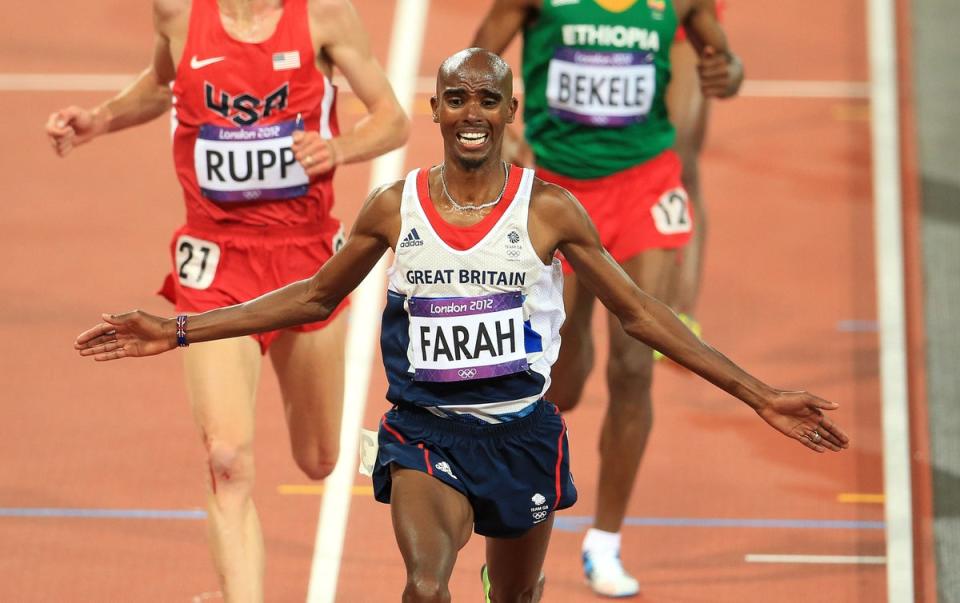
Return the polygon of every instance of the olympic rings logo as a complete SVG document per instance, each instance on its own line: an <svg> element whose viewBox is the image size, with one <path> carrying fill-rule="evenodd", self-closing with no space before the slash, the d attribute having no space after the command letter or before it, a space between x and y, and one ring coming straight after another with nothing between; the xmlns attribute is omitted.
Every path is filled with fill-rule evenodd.
<svg viewBox="0 0 960 603"><path fill-rule="evenodd" d="M537 512L533 513L533 516L534 520L540 520L544 519L547 515L548 511L539 511L541 512Z"/></svg>
<svg viewBox="0 0 960 603"><path fill-rule="evenodd" d="M469 379L474 378L477 374L477 370L474 368L470 368L466 369L460 369L458 372L459 377L463 379Z"/></svg>

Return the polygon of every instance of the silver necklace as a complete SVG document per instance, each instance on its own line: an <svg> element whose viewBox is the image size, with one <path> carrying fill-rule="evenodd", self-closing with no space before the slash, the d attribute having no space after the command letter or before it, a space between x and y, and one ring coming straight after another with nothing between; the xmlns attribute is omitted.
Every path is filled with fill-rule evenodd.
<svg viewBox="0 0 960 603"><path fill-rule="evenodd" d="M461 211L476 211L497 205L501 200L505 192L508 178L508 168L506 163L502 162L504 173L504 181L500 192L494 200L476 205L462 205L456 201L448 191L445 179L445 164L441 164L440 171L441 181L443 192L447 199L454 209Z"/></svg>

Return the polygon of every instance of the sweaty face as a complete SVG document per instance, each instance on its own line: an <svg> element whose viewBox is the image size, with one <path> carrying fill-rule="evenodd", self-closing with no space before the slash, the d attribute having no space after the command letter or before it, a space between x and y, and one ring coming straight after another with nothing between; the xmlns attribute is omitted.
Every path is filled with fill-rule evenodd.
<svg viewBox="0 0 960 603"><path fill-rule="evenodd" d="M498 160L504 127L513 120L517 104L511 93L511 76L508 70L496 70L485 56L479 55L447 69L442 69L438 78L437 96L430 100L435 119L440 125L447 157L457 160L464 168L476 168L491 160Z"/></svg>

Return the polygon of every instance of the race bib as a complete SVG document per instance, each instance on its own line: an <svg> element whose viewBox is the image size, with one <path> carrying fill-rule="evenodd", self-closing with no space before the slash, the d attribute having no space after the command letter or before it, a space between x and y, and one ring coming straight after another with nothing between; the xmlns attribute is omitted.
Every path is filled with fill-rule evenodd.
<svg viewBox="0 0 960 603"><path fill-rule="evenodd" d="M580 50L564 47L557 49L549 64L546 94L550 113L564 120L597 127L621 127L645 120L651 108L656 89L654 52L615 52Z"/></svg>
<svg viewBox="0 0 960 603"><path fill-rule="evenodd" d="M338 230L334 236L331 241L331 248L333 253L337 253L342 248L346 241L346 237L343 225L341 224Z"/></svg>
<svg viewBox="0 0 960 603"><path fill-rule="evenodd" d="M361 428L360 432L359 451L359 461L358 472L363 475L371 477L375 468L378 452L378 432L371 430Z"/></svg>
<svg viewBox="0 0 960 603"><path fill-rule="evenodd" d="M200 290L207 289L212 283L215 277L220 257L220 247L215 243L186 235L181 235L175 242L175 262L179 280L183 286Z"/></svg>
<svg viewBox="0 0 960 603"><path fill-rule="evenodd" d="M656 228L661 234L669 235L686 233L692 231L692 224L687 193L681 186L663 194L655 205L650 208Z"/></svg>
<svg viewBox="0 0 960 603"><path fill-rule="evenodd" d="M525 371L528 367L524 342L523 300L520 292L513 292L466 298L409 298L408 303L410 324L409 333L413 356L412 362L416 380L438 382L462 381L495 377Z"/></svg>
<svg viewBox="0 0 960 603"><path fill-rule="evenodd" d="M243 202L287 199L305 195L310 180L296 159L291 148L293 131L297 128L294 121L265 126L237 127L224 127L207 124L202 125L194 148L194 156L196 175L201 192L205 197L218 202Z"/></svg>

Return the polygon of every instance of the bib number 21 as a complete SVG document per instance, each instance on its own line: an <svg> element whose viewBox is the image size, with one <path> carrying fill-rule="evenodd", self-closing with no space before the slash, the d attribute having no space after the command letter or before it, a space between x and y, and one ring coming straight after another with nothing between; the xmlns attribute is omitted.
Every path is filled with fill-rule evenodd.
<svg viewBox="0 0 960 603"><path fill-rule="evenodd" d="M186 235L181 235L176 242L174 251L177 274L180 282L183 286L201 290L206 289L213 283L220 257L220 248L214 243Z"/></svg>

